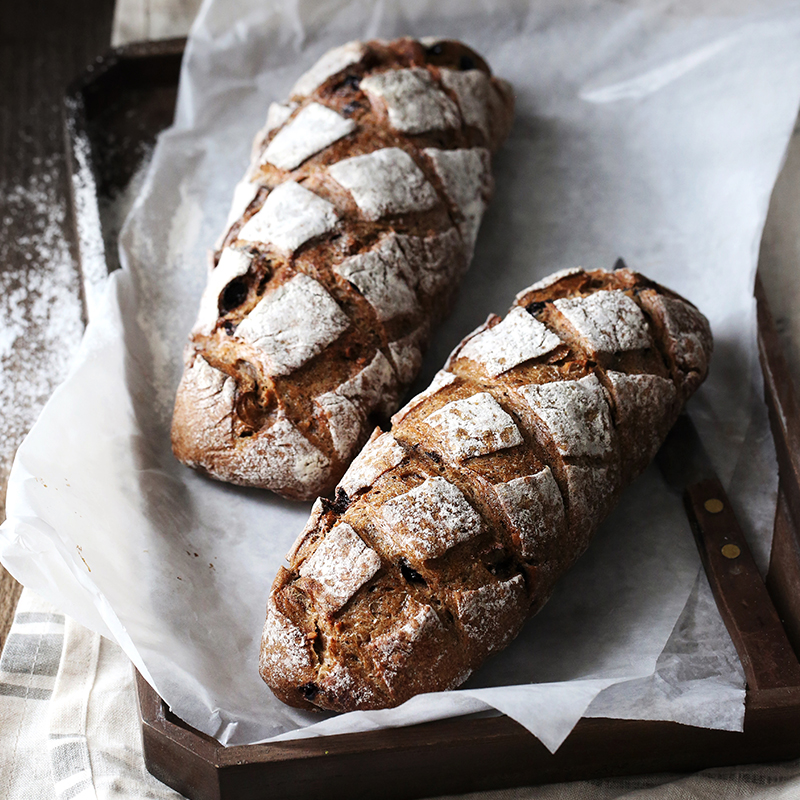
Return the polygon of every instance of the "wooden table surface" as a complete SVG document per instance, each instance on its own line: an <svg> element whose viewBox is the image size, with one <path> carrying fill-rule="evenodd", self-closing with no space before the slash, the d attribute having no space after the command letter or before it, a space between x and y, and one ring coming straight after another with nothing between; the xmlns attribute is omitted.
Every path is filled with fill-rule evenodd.
<svg viewBox="0 0 800 800"><path fill-rule="evenodd" d="M65 375L69 359L77 347L84 325L78 270L72 245L68 184L63 142L62 101L66 85L100 54L109 48L115 0L38 0L34 2L0 2L0 221L0 406L4 411L0 434L0 521L5 517L5 489L13 455L50 393ZM5 640L21 587L0 567L0 648Z"/></svg>

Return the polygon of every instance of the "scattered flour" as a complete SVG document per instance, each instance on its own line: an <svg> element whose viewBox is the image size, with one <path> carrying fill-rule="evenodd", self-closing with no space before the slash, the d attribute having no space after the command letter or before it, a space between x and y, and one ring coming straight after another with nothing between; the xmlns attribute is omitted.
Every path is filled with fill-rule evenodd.
<svg viewBox="0 0 800 800"><path fill-rule="evenodd" d="M97 188L90 162L91 154L91 146L84 132L73 131L71 138L73 145L72 151L75 161L72 177L72 186L75 209L77 240L79 250L80 266L87 317L92 318L102 295L104 283L109 271L107 262L99 210Z"/></svg>
<svg viewBox="0 0 800 800"><path fill-rule="evenodd" d="M35 163L36 172L25 185L0 184L0 196L5 213L2 222L5 229L14 228L17 236L0 238L0 360L0 401L3 411L3 423L0 427L0 483L4 483L4 475L21 440L33 423L47 398L66 374L83 332L79 274L69 250L67 232L68 221L66 203L58 190L56 177L62 169L60 159L52 157Z"/></svg>

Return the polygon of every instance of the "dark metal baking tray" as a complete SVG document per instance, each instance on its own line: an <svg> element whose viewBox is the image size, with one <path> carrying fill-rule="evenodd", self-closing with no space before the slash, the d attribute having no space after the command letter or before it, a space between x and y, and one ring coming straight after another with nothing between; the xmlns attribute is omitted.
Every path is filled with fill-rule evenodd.
<svg viewBox="0 0 800 800"><path fill-rule="evenodd" d="M582 719L555 755L522 727L506 716L450 719L404 728L226 748L179 720L145 681L136 675L146 764L152 774L193 800L246 800L319 796L331 800L375 797L377 786L385 798L414 798L521 785L654 772L686 772L707 767L789 759L800 756L800 687L795 679L800 640L800 411L763 288L757 279L758 339L766 398L779 461L780 491L771 561L762 604L754 614L737 584L738 560L719 558L720 544L729 534L724 516L702 518L705 500L719 495L716 486L695 485L686 499L713 589L748 676L744 732L737 733L696 728L670 722ZM172 122L183 40L125 46L100 59L70 88L65 106L68 151L75 170L79 165L75 148L88 142L99 204L124 189L161 130ZM758 641L784 658L785 671L765 662ZM775 618L777 608L778 626L762 625L758 620Z"/></svg>

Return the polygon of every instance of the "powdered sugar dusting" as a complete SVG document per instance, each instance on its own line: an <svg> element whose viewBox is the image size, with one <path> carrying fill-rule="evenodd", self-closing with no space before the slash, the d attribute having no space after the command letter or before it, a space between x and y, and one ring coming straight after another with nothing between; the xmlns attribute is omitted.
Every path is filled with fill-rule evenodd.
<svg viewBox="0 0 800 800"><path fill-rule="evenodd" d="M323 286L313 279L303 274L299 274L264 297L236 329L236 337L259 348L267 373L275 376L287 374L301 366L331 343L349 327L349 320Z"/></svg>
<svg viewBox="0 0 800 800"><path fill-rule="evenodd" d="M440 440L446 454L460 460L482 455L521 444L523 440L519 430L510 416L488 392L482 392L447 404L426 418L424 423L433 430Z"/></svg>
<svg viewBox="0 0 800 800"><path fill-rule="evenodd" d="M526 361L549 353L561 343L560 338L521 307L514 307L503 321L470 339L457 354L455 358L466 358L482 366L489 376L495 377Z"/></svg>
<svg viewBox="0 0 800 800"><path fill-rule="evenodd" d="M381 560L378 554L366 545L351 526L346 523L340 523L333 527L315 551L300 567L299 574L311 582L312 592L318 605L329 612L337 611L377 572L381 565Z"/></svg>
<svg viewBox="0 0 800 800"><path fill-rule="evenodd" d="M375 438L371 439L354 460L338 485L351 497L361 489L371 486L380 476L401 463L405 456L405 451L388 431Z"/></svg>
<svg viewBox="0 0 800 800"><path fill-rule="evenodd" d="M652 343L647 322L637 303L620 290L607 291L603 290L584 297L574 298L563 298L555 301L554 305L566 318L594 353L626 351L649 347Z"/></svg>
<svg viewBox="0 0 800 800"><path fill-rule="evenodd" d="M355 376L335 389L316 398L315 403L327 419L332 440L337 453L344 460L357 444L368 415L379 405L391 401L394 396L394 372L390 364L381 351L377 351L370 364Z"/></svg>
<svg viewBox="0 0 800 800"><path fill-rule="evenodd" d="M379 517L386 527L388 533L400 552L418 561L439 557L456 544L467 540L477 534L481 527L481 518L457 487L440 477L432 477L413 489L386 502L379 510Z"/></svg>
<svg viewBox="0 0 800 800"><path fill-rule="evenodd" d="M417 67L405 69L396 69L371 75L360 82L360 87L369 97L373 105L380 109L381 102L386 105L390 125L397 130L412 134L421 133L431 130L442 130L458 127L461 121L458 107L435 83L426 69Z"/></svg>
<svg viewBox="0 0 800 800"><path fill-rule="evenodd" d="M604 389L594 374L577 380L552 382L539 385L531 384L521 387L519 391L535 413L547 426L560 453L570 456L603 456L611 450L612 442L611 438L612 424Z"/></svg>
<svg viewBox="0 0 800 800"><path fill-rule="evenodd" d="M328 170L333 178L352 194L353 198L366 219L376 220L390 214L398 214L425 210L434 206L438 200L437 194L409 154L397 147L379 149L369 154L344 159L330 166Z"/></svg>
<svg viewBox="0 0 800 800"><path fill-rule="evenodd" d="M519 537L521 556L528 559L536 557L542 542L550 540L563 534L565 527L565 514L562 496L549 467L545 467L536 474L519 477L505 483L495 485L494 489L498 496L501 506Z"/></svg>

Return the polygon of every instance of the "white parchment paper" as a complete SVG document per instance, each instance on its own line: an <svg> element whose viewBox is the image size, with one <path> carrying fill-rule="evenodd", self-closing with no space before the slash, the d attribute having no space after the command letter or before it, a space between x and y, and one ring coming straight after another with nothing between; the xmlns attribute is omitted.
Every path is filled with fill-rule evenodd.
<svg viewBox="0 0 800 800"><path fill-rule="evenodd" d="M361 730L497 709L515 718L555 750L582 714L661 719L732 729L742 725L742 673L708 591L679 499L652 467L627 493L576 567L562 580L548 605L505 652L493 658L459 691L416 697L399 709L334 716L300 712L276 701L257 676L258 641L271 580L310 508L203 478L176 463L169 450L169 419L185 341L206 278L206 251L222 230L233 187L246 167L250 144L271 100L283 98L294 79L328 48L354 38L439 35L464 39L516 86L517 116L510 138L496 160L497 193L480 232L475 258L452 316L436 335L417 388L423 388L457 342L492 311L504 313L518 290L558 268L611 266L617 258L691 298L710 319L717 343L710 378L689 406L763 569L768 555L777 476L757 375L752 288L757 248L771 190L795 119L800 93L800 5L754 3L484 2L459 0L292 2L273 0L209 0L203 7L186 51L175 127L160 138L147 179L121 237L122 270L109 278L71 374L53 397L18 453L9 484L6 521L0 530L0 558L11 573L85 624L117 640L178 716L229 744Z"/></svg>

